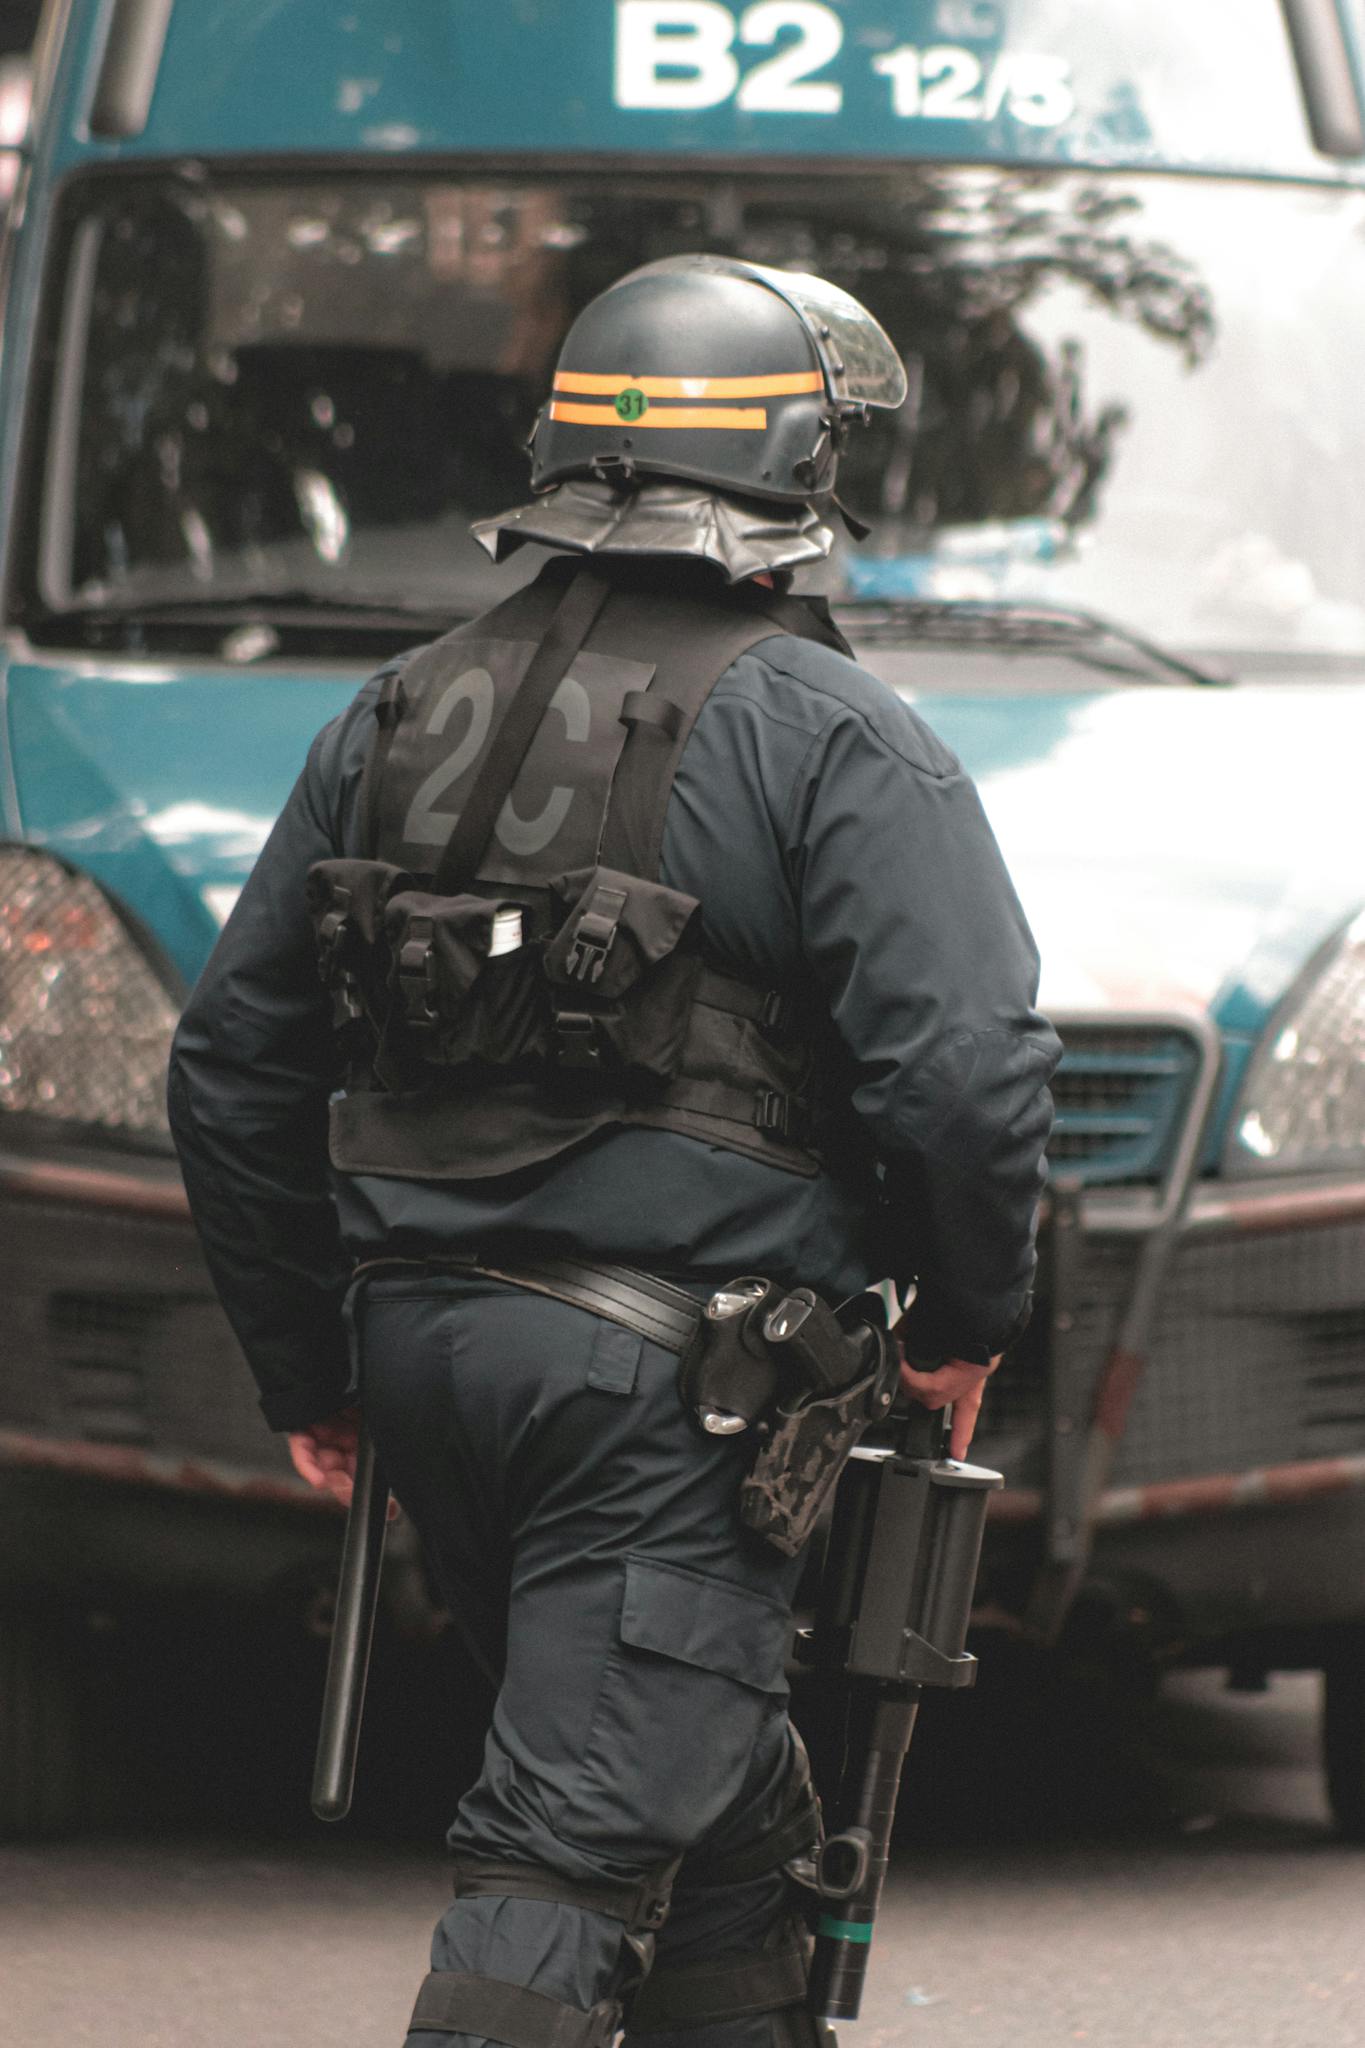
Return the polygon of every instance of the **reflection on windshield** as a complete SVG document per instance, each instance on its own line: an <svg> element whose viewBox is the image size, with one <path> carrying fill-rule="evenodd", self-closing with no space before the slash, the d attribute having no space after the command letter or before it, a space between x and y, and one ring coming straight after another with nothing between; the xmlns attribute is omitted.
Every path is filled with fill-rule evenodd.
<svg viewBox="0 0 1365 2048"><path fill-rule="evenodd" d="M840 489L875 528L862 549L844 548L821 580L838 595L1037 600L1096 609L1172 646L1364 651L1365 422L1352 387L1365 199L1351 192L1154 176L925 168L806 181L708 176L493 184L405 176L224 182L138 178L85 187L71 239L36 583L49 613L304 592L323 604L386 604L467 613L509 586L467 539L468 523L526 496L525 443L566 326L585 302L631 266L706 247L827 277L867 302L904 354L911 394L902 410L852 438Z"/></svg>
<svg viewBox="0 0 1365 2048"><path fill-rule="evenodd" d="M975 181L958 173L916 215L896 273L884 285L911 381L911 398L879 437L854 437L843 486L872 517L894 519L901 542L918 534L930 549L941 529L966 528L946 549L948 560L1000 554L1048 559L1093 518L1130 410L1120 398L1093 402L1087 391L1086 343L1078 334L1061 336L1051 350L1029 330L1028 315L1039 300L1069 286L1120 320L1133 321L1193 368L1213 342L1214 316L1208 287L1173 248L1144 236L1142 201L1133 189L1038 185L985 173Z"/></svg>

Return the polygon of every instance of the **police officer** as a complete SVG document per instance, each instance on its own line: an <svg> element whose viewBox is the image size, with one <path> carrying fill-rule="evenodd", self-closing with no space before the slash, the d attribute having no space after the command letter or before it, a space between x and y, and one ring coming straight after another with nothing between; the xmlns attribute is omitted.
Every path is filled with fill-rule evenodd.
<svg viewBox="0 0 1365 2048"><path fill-rule="evenodd" d="M223 1303L300 1473L347 1498L360 1402L393 1488L418 1527L466 1643L500 1685L481 1774L452 1824L457 1896L437 1928L408 2043L598 2048L621 2022L655 2048L760 2048L813 2038L802 2002L806 1953L782 1868L813 1836L811 1799L785 1709L784 1662L799 1559L745 1532L736 1505L753 1438L721 1404L702 1424L678 1396L679 1357L697 1342L703 1301L738 1275L838 1303L888 1275L915 1298L900 1327L907 1386L930 1406L954 1405L953 1451L965 1453L987 1375L1027 1314L1055 1038L1035 1009L1036 951L970 781L918 716L853 661L825 606L789 594L790 572L829 553L838 453L852 425L905 396L901 362L865 308L820 280L697 255L646 265L589 303L569 333L533 440L533 501L475 530L496 560L533 541L554 551L538 578L483 617L382 671L321 735L184 1015L172 1060L170 1106L191 1203Z"/></svg>

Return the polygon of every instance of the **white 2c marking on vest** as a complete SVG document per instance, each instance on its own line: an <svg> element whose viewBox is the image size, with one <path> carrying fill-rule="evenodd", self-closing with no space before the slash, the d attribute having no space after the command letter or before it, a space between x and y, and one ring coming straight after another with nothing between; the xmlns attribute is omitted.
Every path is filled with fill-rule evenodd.
<svg viewBox="0 0 1365 2048"><path fill-rule="evenodd" d="M450 755L422 781L414 795L404 824L404 840L417 845L444 846L457 826L459 812L434 809L435 800L455 785L477 761L489 738L495 706L495 685L488 669L481 667L467 670L448 685L433 708L426 727L427 736L441 737L456 707L467 700L471 707L470 725ZM495 838L513 855L526 857L542 851L562 829L576 793L571 787L557 784L534 819L521 819L509 797L496 823ZM591 730L591 704L586 690L571 676L564 677L549 706L561 714L569 742L586 743Z"/></svg>

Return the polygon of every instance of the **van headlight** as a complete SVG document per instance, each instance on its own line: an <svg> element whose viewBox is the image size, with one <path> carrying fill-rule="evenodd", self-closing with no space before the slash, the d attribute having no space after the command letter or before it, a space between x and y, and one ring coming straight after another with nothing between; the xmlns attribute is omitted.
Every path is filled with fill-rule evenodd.
<svg viewBox="0 0 1365 2048"><path fill-rule="evenodd" d="M1233 1125L1228 1170L1311 1171L1365 1165L1365 916L1363 912L1345 931L1290 1001L1250 1064Z"/></svg>
<svg viewBox="0 0 1365 2048"><path fill-rule="evenodd" d="M164 1078L177 1012L174 1001L133 936L95 882L48 855L13 846L0 849L0 1119L7 1112L145 1141L168 1137Z"/></svg>

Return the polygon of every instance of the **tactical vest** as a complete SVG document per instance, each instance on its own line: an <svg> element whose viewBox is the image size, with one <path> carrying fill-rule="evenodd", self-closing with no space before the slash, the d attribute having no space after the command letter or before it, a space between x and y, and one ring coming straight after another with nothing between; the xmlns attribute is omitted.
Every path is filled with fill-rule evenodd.
<svg viewBox="0 0 1365 2048"><path fill-rule="evenodd" d="M709 691L743 651L778 633L846 647L823 606L747 585L731 590L680 575L661 588L658 568L602 572L561 558L500 606L416 653L384 686L361 791L367 858L320 861L308 874L308 899L347 1080L332 1104L331 1159L342 1172L471 1181L547 1161L613 1125L675 1130L809 1177L819 1171L848 1108L846 1082L825 1102L818 1091L841 1066L823 1004L810 1009L797 990L766 989L725 972L704 953L700 902L658 881L664 820L677 763ZM509 926L520 919L521 943L499 950Z"/></svg>

